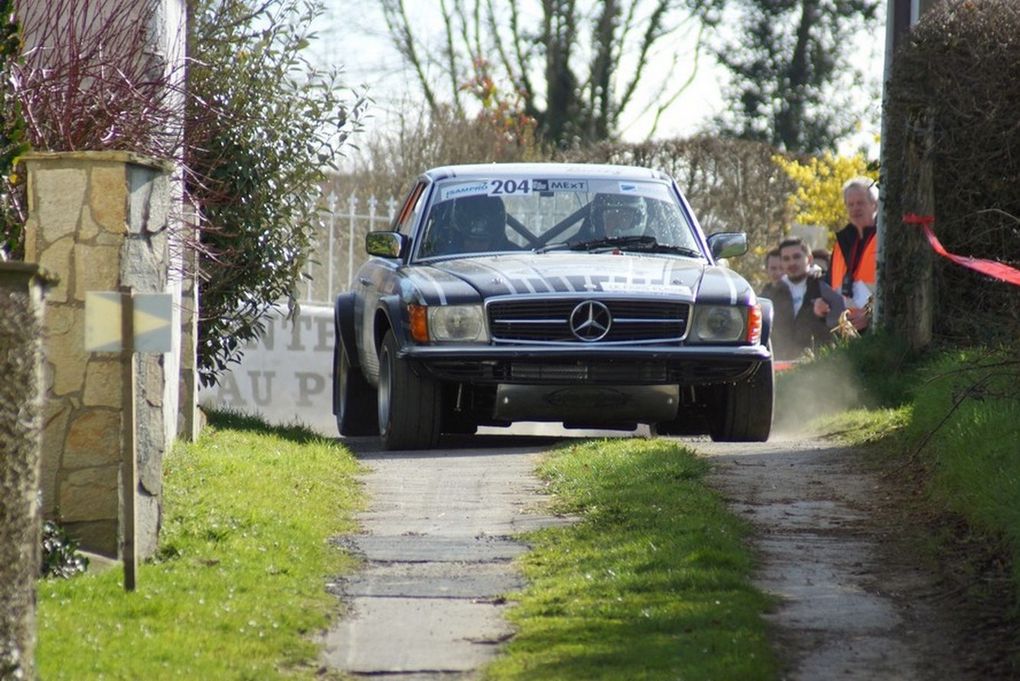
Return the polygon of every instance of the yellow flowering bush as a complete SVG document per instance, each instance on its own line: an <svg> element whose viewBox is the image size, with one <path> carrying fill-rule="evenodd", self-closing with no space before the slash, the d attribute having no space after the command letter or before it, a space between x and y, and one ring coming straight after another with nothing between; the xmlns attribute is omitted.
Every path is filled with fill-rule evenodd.
<svg viewBox="0 0 1020 681"><path fill-rule="evenodd" d="M835 231L843 227L847 219L842 197L842 184L855 176L866 176L877 180L878 172L870 169L868 160L860 153L850 157L839 156L826 152L820 156L812 157L805 162L776 155L773 160L797 186L788 199L795 222L808 225L820 225Z"/></svg>

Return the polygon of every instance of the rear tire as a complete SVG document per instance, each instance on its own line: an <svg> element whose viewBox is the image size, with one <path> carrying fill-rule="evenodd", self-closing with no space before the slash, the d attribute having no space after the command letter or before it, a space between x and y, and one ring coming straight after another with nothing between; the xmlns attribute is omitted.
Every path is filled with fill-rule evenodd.
<svg viewBox="0 0 1020 681"><path fill-rule="evenodd" d="M337 406L336 420L339 433L343 436L364 436L377 435L379 430L376 392L366 380L360 370L352 366L343 343L338 340L334 378L336 382Z"/></svg>
<svg viewBox="0 0 1020 681"><path fill-rule="evenodd" d="M380 349L380 370L378 392L378 423L383 447L388 450L425 449L434 447L438 442L440 432L442 411L442 392L440 383L424 373L416 373L409 363L397 356L398 346L392 332L387 332Z"/></svg>
<svg viewBox="0 0 1020 681"><path fill-rule="evenodd" d="M772 360L761 364L753 375L739 382L724 387L718 413L714 419L710 435L714 441L742 442L763 442L768 439L772 426L774 402L774 376Z"/></svg>

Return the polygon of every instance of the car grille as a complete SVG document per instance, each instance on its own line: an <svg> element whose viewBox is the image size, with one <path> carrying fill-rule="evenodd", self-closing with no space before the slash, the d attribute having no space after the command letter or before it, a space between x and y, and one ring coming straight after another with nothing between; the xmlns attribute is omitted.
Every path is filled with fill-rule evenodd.
<svg viewBox="0 0 1020 681"><path fill-rule="evenodd" d="M523 301L496 301L487 305L492 339L497 342L570 343L587 343L574 335L570 327L571 313L583 299L547 299ZM612 321L608 333L595 343L656 342L679 341L685 336L691 306L687 303L659 301L604 300L600 302L608 308Z"/></svg>

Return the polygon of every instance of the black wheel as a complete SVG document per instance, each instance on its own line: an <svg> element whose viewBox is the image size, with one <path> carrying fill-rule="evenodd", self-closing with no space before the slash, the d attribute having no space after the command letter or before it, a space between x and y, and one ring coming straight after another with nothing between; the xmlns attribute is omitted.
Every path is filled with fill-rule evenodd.
<svg viewBox="0 0 1020 681"><path fill-rule="evenodd" d="M774 400L774 374L771 360L760 365L755 373L743 381L724 387L718 411L714 419L710 435L714 441L747 442L767 440L772 428Z"/></svg>
<svg viewBox="0 0 1020 681"><path fill-rule="evenodd" d="M408 362L397 357L397 344L392 332L387 332L380 349L379 359L378 414L379 429L384 448L389 450L406 449L427 449L435 446L439 439L442 411L441 384L429 376L415 372Z"/></svg>
<svg viewBox="0 0 1020 681"><path fill-rule="evenodd" d="M344 436L360 436L377 435L379 431L376 403L376 392L364 377L360 369L352 367L346 351L342 343L338 341L335 354L336 360L334 371L335 388L337 397L336 404L336 419L339 433Z"/></svg>

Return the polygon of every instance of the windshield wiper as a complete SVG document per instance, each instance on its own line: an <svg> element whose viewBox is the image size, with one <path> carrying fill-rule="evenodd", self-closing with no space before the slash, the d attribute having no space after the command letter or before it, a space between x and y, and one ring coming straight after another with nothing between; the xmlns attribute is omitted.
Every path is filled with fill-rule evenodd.
<svg viewBox="0 0 1020 681"><path fill-rule="evenodd" d="M535 253L543 253L553 250L592 250L600 248L606 248L635 249L639 247L650 248L657 244L654 236L643 236L607 237L582 241L568 241L552 243L534 250Z"/></svg>
<svg viewBox="0 0 1020 681"><path fill-rule="evenodd" d="M658 253L678 254L690 257L703 258L703 254L699 251L690 247L659 243L654 236L647 235L640 236L610 237L565 245L572 250L593 250L605 248L613 248L624 250Z"/></svg>
<svg viewBox="0 0 1020 681"><path fill-rule="evenodd" d="M646 248L653 247L657 244L656 237L644 235L638 236L610 237L600 238L568 244L569 250L593 250L599 248Z"/></svg>
<svg viewBox="0 0 1020 681"><path fill-rule="evenodd" d="M704 255L699 251L689 247L658 243L655 237L650 235L634 235L636 236L613 237L607 237L577 242L561 242L549 244L534 250L535 253L543 253L553 250L581 250L590 251L598 249L614 249L659 253L677 254L689 257L704 259Z"/></svg>
<svg viewBox="0 0 1020 681"><path fill-rule="evenodd" d="M649 248L640 250L646 250L657 253L664 253L681 255L694 258L705 259L705 256L699 251L689 247L666 244L656 244Z"/></svg>

